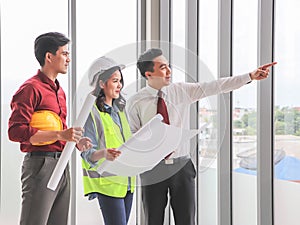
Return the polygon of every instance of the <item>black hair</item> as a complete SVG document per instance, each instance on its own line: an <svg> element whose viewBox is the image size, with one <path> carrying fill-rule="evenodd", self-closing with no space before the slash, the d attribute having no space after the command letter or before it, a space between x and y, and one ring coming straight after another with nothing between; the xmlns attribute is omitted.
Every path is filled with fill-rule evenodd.
<svg viewBox="0 0 300 225"><path fill-rule="evenodd" d="M93 92L94 95L97 96L96 100L96 104L98 108L101 112L105 112L104 102L105 100L105 95L103 89L99 86L100 80L104 83L108 82L107 81L116 70L119 70L121 77L122 88L121 89L124 87L124 82L122 73L119 67L113 67L105 71L99 75L98 76L94 91ZM124 97L120 94L118 99L113 99L113 105L115 105L120 109L118 110L123 111L125 107L126 103L126 101Z"/></svg>
<svg viewBox="0 0 300 225"><path fill-rule="evenodd" d="M70 42L70 39L65 36L64 34L57 32L50 32L39 35L35 40L34 45L34 50L35 56L40 65L40 66L44 66L45 62L45 56L48 51L54 55L55 55L58 48L67 44Z"/></svg>
<svg viewBox="0 0 300 225"><path fill-rule="evenodd" d="M159 56L163 55L163 53L161 49L155 48L150 48L152 49L148 49L147 51L140 55L140 56L137 62L137 66L142 76L146 78L145 73L146 72L148 71L153 72L154 70L154 64L153 59Z"/></svg>

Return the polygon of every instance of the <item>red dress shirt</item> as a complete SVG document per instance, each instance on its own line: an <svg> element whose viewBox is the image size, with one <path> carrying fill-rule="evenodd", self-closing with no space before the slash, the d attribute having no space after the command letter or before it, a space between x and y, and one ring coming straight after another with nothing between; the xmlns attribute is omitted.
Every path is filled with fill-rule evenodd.
<svg viewBox="0 0 300 225"><path fill-rule="evenodd" d="M56 113L61 118L63 125L63 129L67 129L66 122L66 116L67 112L66 105L66 95L56 79L55 83L39 70L38 70L37 74L23 83L14 95L11 102L11 106L12 112L9 120L8 129L8 136L11 141L20 142L20 148L22 152L45 151L49 151L54 152L63 150L65 143L64 141L57 141L53 144L41 146L33 146L29 141L30 137L34 135L38 130L29 125L33 112L40 110L50 110Z"/></svg>

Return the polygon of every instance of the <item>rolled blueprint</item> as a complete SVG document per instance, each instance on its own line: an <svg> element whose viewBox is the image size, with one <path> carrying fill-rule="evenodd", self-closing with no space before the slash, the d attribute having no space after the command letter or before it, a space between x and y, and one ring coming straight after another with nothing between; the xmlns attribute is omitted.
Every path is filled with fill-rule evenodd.
<svg viewBox="0 0 300 225"><path fill-rule="evenodd" d="M76 144L75 142L67 142L64 148L56 166L49 180L47 187L48 188L54 191L55 191L69 160L74 149ZM96 98L96 96L89 94L85 100L78 117L74 123L73 127L83 127L86 121L92 107L95 102Z"/></svg>

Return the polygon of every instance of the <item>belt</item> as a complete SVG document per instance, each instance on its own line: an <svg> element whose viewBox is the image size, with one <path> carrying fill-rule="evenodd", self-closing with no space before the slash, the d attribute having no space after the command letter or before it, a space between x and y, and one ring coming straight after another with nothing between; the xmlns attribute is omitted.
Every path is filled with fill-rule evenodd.
<svg viewBox="0 0 300 225"><path fill-rule="evenodd" d="M182 162L185 162L189 160L190 158L187 156L181 156L183 157L174 158L164 159L159 163L166 164L174 164Z"/></svg>
<svg viewBox="0 0 300 225"><path fill-rule="evenodd" d="M49 157L58 158L60 157L62 152L44 152L40 151L42 152L29 152L26 154L28 157L37 156Z"/></svg>

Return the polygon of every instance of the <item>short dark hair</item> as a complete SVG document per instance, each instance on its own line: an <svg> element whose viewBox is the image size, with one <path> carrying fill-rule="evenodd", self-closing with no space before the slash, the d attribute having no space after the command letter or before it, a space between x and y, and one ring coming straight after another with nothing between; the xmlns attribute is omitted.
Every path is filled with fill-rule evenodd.
<svg viewBox="0 0 300 225"><path fill-rule="evenodd" d="M39 35L36 39L34 43L34 48L35 56L40 65L40 66L44 66L45 62L45 56L47 52L49 52L55 55L58 48L67 44L70 42L70 39L65 36L64 34L57 32L50 32Z"/></svg>
<svg viewBox="0 0 300 225"><path fill-rule="evenodd" d="M137 66L142 76L146 78L145 73L145 72L149 71L153 72L154 71L153 66L154 68L154 64L153 59L159 56L163 55L163 53L161 49L157 48L153 48L149 49L142 54L140 56L137 62Z"/></svg>

